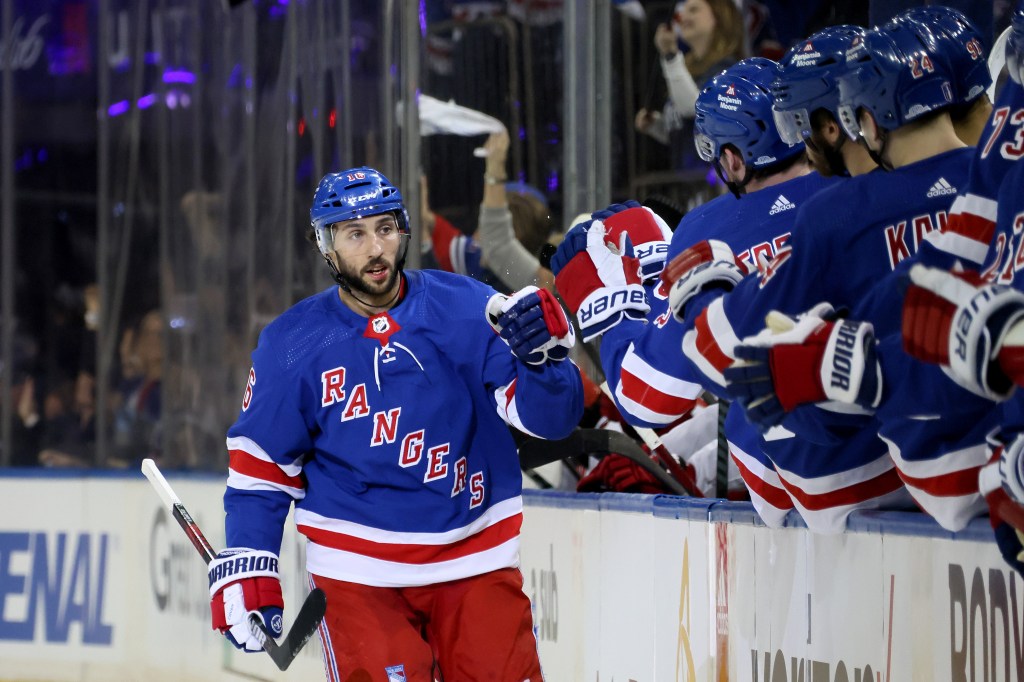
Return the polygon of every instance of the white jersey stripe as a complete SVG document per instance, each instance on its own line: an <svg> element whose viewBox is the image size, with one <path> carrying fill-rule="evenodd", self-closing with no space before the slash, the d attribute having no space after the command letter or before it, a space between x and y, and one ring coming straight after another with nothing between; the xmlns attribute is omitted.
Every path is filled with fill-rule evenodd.
<svg viewBox="0 0 1024 682"><path fill-rule="evenodd" d="M908 490L921 508L935 519L942 527L955 532L961 530L974 518L986 513L987 507L985 500L975 486L971 486L968 492L960 494L935 494L922 488L917 479L922 479L926 485L931 480L937 483L936 488L941 489L941 477L955 475L958 471L969 475L974 470L971 480L976 480L977 470L987 462L989 451L986 442L946 453L941 457L925 461L909 461L903 458L901 449L893 441L879 436L888 445L890 454L900 472L906 474L904 482Z"/></svg>
<svg viewBox="0 0 1024 682"><path fill-rule="evenodd" d="M254 441L246 437L230 437L226 439L226 445L229 452L233 450L240 450L256 458L277 465L287 476L296 477L300 475L302 471L301 457L296 459L291 464L282 464L275 461Z"/></svg>
<svg viewBox="0 0 1024 682"><path fill-rule="evenodd" d="M494 391L498 415L509 425L527 434L535 437L539 437L524 425L518 411L515 394L515 379L511 384L499 388Z"/></svg>
<svg viewBox="0 0 1024 682"><path fill-rule="evenodd" d="M969 260L973 263L982 264L986 258L989 248L988 244L959 234L947 231L941 232L934 230L925 236L925 240L941 251L957 257Z"/></svg>
<svg viewBox="0 0 1024 682"><path fill-rule="evenodd" d="M659 391L663 393L689 400L697 398L703 390L699 384L674 377L661 371L647 362L636 353L635 346L631 343L623 359L622 366L623 371L627 371Z"/></svg>
<svg viewBox="0 0 1024 682"><path fill-rule="evenodd" d="M229 469L227 480L227 486L237 490L258 491L284 492L290 495L294 500L300 500L304 498L306 493L305 489L289 486L259 478L257 478L240 473L233 469Z"/></svg>

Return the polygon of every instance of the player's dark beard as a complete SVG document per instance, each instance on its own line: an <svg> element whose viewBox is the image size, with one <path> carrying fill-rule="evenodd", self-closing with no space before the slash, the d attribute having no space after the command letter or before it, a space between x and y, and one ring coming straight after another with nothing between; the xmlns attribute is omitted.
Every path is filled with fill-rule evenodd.
<svg viewBox="0 0 1024 682"><path fill-rule="evenodd" d="M369 296L377 296L390 292L396 283L399 273L395 265L380 257L372 261L358 271L344 264L338 269L338 274L350 291L357 291ZM390 269L389 278L381 285L368 285L361 276L367 270L381 265L386 266Z"/></svg>
<svg viewBox="0 0 1024 682"><path fill-rule="evenodd" d="M844 160L840 151L842 145L845 144L845 137L841 136L838 144L834 146L829 144L817 131L812 131L810 138L805 141L807 146L825 161L825 173L820 174L826 177L839 176L845 176L849 174Z"/></svg>

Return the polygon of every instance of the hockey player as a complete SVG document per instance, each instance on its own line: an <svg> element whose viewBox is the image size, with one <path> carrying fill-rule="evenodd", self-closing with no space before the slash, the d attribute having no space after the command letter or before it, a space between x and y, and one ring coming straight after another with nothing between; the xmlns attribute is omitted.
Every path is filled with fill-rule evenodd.
<svg viewBox="0 0 1024 682"><path fill-rule="evenodd" d="M790 145L805 143L808 158L816 171L826 177L864 174L878 167L865 148L852 142L844 132L838 118L838 88L835 76L845 68L845 52L855 36L863 37L864 29L856 26L841 25L820 31L792 47L782 59L780 76L772 83L773 113L776 127L782 140Z"/></svg>
<svg viewBox="0 0 1024 682"><path fill-rule="evenodd" d="M929 39L935 42L936 51L946 60L948 72L954 74L954 102L949 108L952 121L958 137L971 147L977 144L993 108L987 92L992 81L987 62L987 40L966 16L958 10L940 5L931 5L908 9L893 19L897 22L903 22L923 28Z"/></svg>
<svg viewBox="0 0 1024 682"><path fill-rule="evenodd" d="M913 261L947 266L952 262L951 254L935 247L939 241L955 246L959 243L951 230L931 233L916 255L903 261L897 271L882 279L854 308L851 318L873 322L875 334L883 339L877 347L867 344L862 366L851 362L850 383L855 383L860 374L871 387L870 407L875 410L879 435L885 442L906 486L920 506L949 530L960 530L970 519L985 510L977 489L977 471L987 460L985 436L997 426L998 415L991 402L949 382L934 368L917 362L903 353L899 333L901 300L898 281ZM787 357L787 363L801 363L818 375L824 366L814 367L820 361L827 364L831 351L816 341L827 325L813 332L820 322L809 319L801 322L802 331L791 330L786 340L767 334L751 343L752 347L736 349L740 356L757 360L753 366L738 367L729 373L737 380L737 389L746 393L742 401L756 404L750 414L766 423L774 423L786 409L792 409L805 393L792 371L767 372L760 359ZM987 81L962 69L954 89L964 100L974 88L966 88L973 78L978 89ZM940 45L940 55L964 50L964 43L977 40L969 36ZM775 387L769 392L755 378L779 375L767 382ZM918 35L926 41L933 34L918 30ZM915 22L897 21L914 28ZM843 322L844 327L853 328L855 323ZM857 354L848 352L844 362ZM985 63L983 53L976 60ZM874 377L883 379L879 387ZM858 399L857 390L849 395Z"/></svg>
<svg viewBox="0 0 1024 682"><path fill-rule="evenodd" d="M829 182L809 169L801 145L790 146L781 141L772 123L772 103L768 87L778 74L778 65L766 59L754 58L739 62L711 80L696 102L695 141L703 160L712 163L733 192L689 211L675 231L668 249L669 260L697 241L713 238L733 247L746 270L756 270L758 261L770 257L785 244L796 208ZM665 291L650 297L652 324L645 324L635 317L623 316L616 325L601 330L601 360L618 408L631 424L653 428L667 427L688 412L702 389L696 374L679 359L678 350L683 331L681 325L666 312ZM551 261L560 292L587 328L586 297L594 293L593 284L575 274L599 249L609 262L616 262L618 257L592 241L598 230L615 231L625 224L633 241L637 241L635 225L644 221L643 209L631 209L572 229ZM758 483L748 483L756 503L767 518L780 520L792 506L783 490L771 487L770 464L758 460L757 435L738 414L728 422L726 430L743 479L755 470ZM742 268L733 261L729 273L742 278Z"/></svg>
<svg viewBox="0 0 1024 682"><path fill-rule="evenodd" d="M706 306L684 341L684 351L700 367L718 374L735 361L737 341L760 331L770 310L796 315L825 300L836 306L853 307L873 284L916 251L925 234L944 225L952 188L964 184L970 152L956 136L946 109L953 100L951 77L936 54L906 25L894 24L870 31L847 52L848 70L840 76L840 118L844 129L892 173L866 173L818 194L800 211L790 242L792 248L776 259L759 282L743 281L734 291ZM789 483L802 515L813 530L841 530L851 509L905 505L907 497L887 450L876 440L877 427L861 415L825 414L822 420L832 428L821 433L811 424L785 423L801 435L828 447L809 445L804 453L786 451L786 460L774 459L781 478ZM838 343L857 345L870 331L867 326L833 322L824 333L820 346L834 353ZM800 386L799 391L821 392L821 400L845 400L859 388L874 401L872 376L865 376L860 386L835 384ZM746 399L748 417L767 424L757 409L768 404ZM801 367L779 362L799 378L809 375ZM685 315L687 306L674 305L675 310ZM678 297L672 302L686 304L686 299ZM870 211L851 209L870 206Z"/></svg>
<svg viewBox="0 0 1024 682"><path fill-rule="evenodd" d="M961 246L964 257L988 250L980 268L981 276L920 267L911 270L913 284L907 292L903 313L904 348L915 357L940 364L952 379L973 392L1002 403L1000 431L991 435L992 450L988 466L983 467L979 476L980 491L989 505L990 519L1002 555L1019 573L1024 571L1024 401L1014 387L1024 384L1021 335L1024 316L1024 279L1015 275L1024 264L1021 258L1021 228L1024 223L1024 199L1020 191L1024 178L1024 165L1016 163L1024 154L1024 35L1024 9L1017 9L1012 18L1012 31L1005 47L1008 78L995 105L994 112L973 159L969 191L958 197L955 206L961 208L958 233L948 243Z"/></svg>
<svg viewBox="0 0 1024 682"><path fill-rule="evenodd" d="M260 648L240 623L247 611L260 611L271 628L280 633L282 601L277 565L284 520L294 502L296 526L307 538L306 560L311 584L325 591L329 603L321 634L329 679L450 679L541 680L529 603L518 567L518 536L522 520L521 473L509 426L543 437L559 438L570 432L582 414L579 370L566 358L575 336L554 297L544 290L525 290L508 298L469 278L435 271L406 271L403 267L410 229L401 193L378 171L364 167L326 175L316 189L310 214L314 238L338 285L294 305L260 334L238 419L228 432L229 472L225 497L227 549L209 566L213 624L237 646L253 651Z"/></svg>

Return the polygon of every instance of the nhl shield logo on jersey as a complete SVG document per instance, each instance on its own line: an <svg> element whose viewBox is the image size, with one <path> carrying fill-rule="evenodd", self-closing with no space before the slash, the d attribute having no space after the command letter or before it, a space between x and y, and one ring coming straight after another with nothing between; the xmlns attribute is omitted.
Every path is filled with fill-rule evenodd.
<svg viewBox="0 0 1024 682"><path fill-rule="evenodd" d="M378 340L382 346L387 346L391 335L402 329L386 311L369 318L366 329L364 332L364 337L371 338Z"/></svg>

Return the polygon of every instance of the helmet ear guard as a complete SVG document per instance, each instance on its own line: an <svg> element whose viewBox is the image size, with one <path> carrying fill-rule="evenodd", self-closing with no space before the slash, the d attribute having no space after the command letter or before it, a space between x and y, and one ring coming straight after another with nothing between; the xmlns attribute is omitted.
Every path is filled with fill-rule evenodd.
<svg viewBox="0 0 1024 682"><path fill-rule="evenodd" d="M866 29L851 25L838 25L821 30L789 49L780 62L778 77L770 85L773 102L773 117L781 139L788 144L796 144L810 138L812 131L812 116L818 109L824 109L838 121L839 94L836 76L846 69L846 53L856 37L863 37Z"/></svg>
<svg viewBox="0 0 1024 682"><path fill-rule="evenodd" d="M775 124L769 87L778 75L778 64L770 60L756 57L743 60L714 77L699 95L695 104L694 137L696 149L702 160L712 164L720 176L724 176L721 164L722 151L727 145L733 148L743 160L746 166L745 177L739 182L724 180L731 191L739 196L754 171L769 167L789 159L803 152L804 148L802 141L791 145L781 139Z"/></svg>

